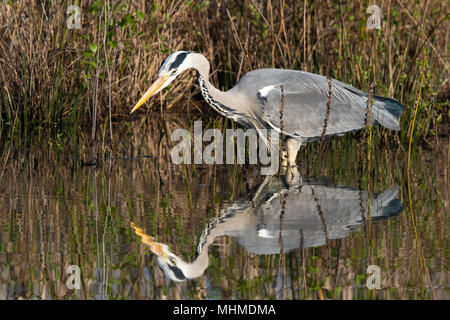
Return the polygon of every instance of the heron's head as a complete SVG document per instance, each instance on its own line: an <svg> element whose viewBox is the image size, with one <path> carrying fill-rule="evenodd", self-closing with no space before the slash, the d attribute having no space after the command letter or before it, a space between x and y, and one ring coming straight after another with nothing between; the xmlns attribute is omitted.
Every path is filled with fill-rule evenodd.
<svg viewBox="0 0 450 320"><path fill-rule="evenodd" d="M177 282L184 281L188 279L185 274L182 268L179 264L182 264L182 260L168 250L167 251L164 256L157 256L157 261L159 266L164 273L166 277L172 280Z"/></svg>
<svg viewBox="0 0 450 320"><path fill-rule="evenodd" d="M169 55L163 62L158 72L158 77L154 83L150 87L134 107L131 112L132 113L144 104L149 98L163 89L169 85L175 78L186 70L193 67L194 60L193 62L192 56L195 55L195 52L183 51L178 51Z"/></svg>
<svg viewBox="0 0 450 320"><path fill-rule="evenodd" d="M178 282L187 280L183 267L185 264L179 257L172 253L167 245L160 243L155 242L151 243L147 243L150 247L151 252L156 255L158 264L165 276L174 281Z"/></svg>
<svg viewBox="0 0 450 320"><path fill-rule="evenodd" d="M168 246L164 244L153 241L153 237L150 236L143 232L142 228L136 227L134 223L131 223L131 226L134 230L137 235L141 236L141 240L144 244L148 245L151 252L156 255L158 264L164 273L166 277L167 277L174 281L183 281L187 279L187 278L183 269L186 264L178 257L170 251Z"/></svg>

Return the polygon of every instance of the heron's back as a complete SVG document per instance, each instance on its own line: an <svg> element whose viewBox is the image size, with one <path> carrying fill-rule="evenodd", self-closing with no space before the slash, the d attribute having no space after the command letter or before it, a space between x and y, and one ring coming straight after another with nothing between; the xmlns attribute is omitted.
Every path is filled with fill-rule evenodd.
<svg viewBox="0 0 450 320"><path fill-rule="evenodd" d="M325 117L327 119L326 135L337 134L360 129L365 126L368 94L347 84L334 79L330 79L332 96L328 113L328 107L330 84L326 77L319 75L301 71L277 69L260 69L246 73L229 93L238 96L246 96L248 99L241 99L244 103L252 105L252 112L262 119L266 126L279 129L281 125L281 110L283 115L283 130L285 134L304 139L319 138L324 130ZM371 116L367 121L376 122L392 130L400 130L399 118L404 108L397 100L374 95Z"/></svg>

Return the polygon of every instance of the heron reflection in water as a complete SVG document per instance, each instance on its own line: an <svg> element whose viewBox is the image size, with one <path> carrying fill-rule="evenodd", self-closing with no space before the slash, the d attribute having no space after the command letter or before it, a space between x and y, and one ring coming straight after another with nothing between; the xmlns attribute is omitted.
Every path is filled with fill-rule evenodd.
<svg viewBox="0 0 450 320"><path fill-rule="evenodd" d="M313 179L301 179L297 174L298 180L288 183L285 179L280 181L275 177L267 177L263 184L258 187L252 197L243 198L232 203L220 211L219 215L210 221L205 227L199 239L197 247L197 255L194 261L187 262L172 253L167 245L157 242L150 236L144 233L142 229L132 223L132 227L137 235L141 236L142 242L149 246L151 252L157 256L157 260L166 277L174 281L181 281L200 277L209 265L208 248L218 236L231 236L250 253L266 255L285 253L301 247L305 248L325 245L329 240L347 237L355 228L369 219L374 220L396 216L404 209L398 197L399 187L392 187L379 194L371 194L354 188L330 185Z"/></svg>

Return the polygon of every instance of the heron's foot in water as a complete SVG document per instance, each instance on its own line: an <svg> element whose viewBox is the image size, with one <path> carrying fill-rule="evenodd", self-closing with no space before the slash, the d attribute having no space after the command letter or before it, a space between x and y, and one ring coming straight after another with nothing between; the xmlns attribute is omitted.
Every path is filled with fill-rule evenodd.
<svg viewBox="0 0 450 320"><path fill-rule="evenodd" d="M295 161L289 161L285 159L282 159L280 166L282 173L283 175L284 173L286 168L298 167L297 166L297 165Z"/></svg>
<svg viewBox="0 0 450 320"><path fill-rule="evenodd" d="M298 140L293 138L289 138L286 142L286 150L281 151L281 167L296 167L296 160L299 149L301 146L302 142Z"/></svg>
<svg viewBox="0 0 450 320"><path fill-rule="evenodd" d="M282 178L285 184L289 186L289 188L293 187L297 187L301 185L302 183L302 179L298 170L298 167L295 165L291 166L285 166L280 168L279 174Z"/></svg>
<svg viewBox="0 0 450 320"><path fill-rule="evenodd" d="M299 173L297 166L290 166L286 168L286 171L284 175L284 178L289 188L298 187L302 184L302 179Z"/></svg>

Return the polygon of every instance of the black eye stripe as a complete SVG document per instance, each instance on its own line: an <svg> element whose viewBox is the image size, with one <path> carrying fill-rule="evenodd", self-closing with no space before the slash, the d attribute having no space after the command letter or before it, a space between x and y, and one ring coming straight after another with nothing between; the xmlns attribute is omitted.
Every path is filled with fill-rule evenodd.
<svg viewBox="0 0 450 320"><path fill-rule="evenodd" d="M171 65L169 69L171 69L178 68L184 60L186 56L187 56L189 52L183 52L178 55L175 60Z"/></svg>

